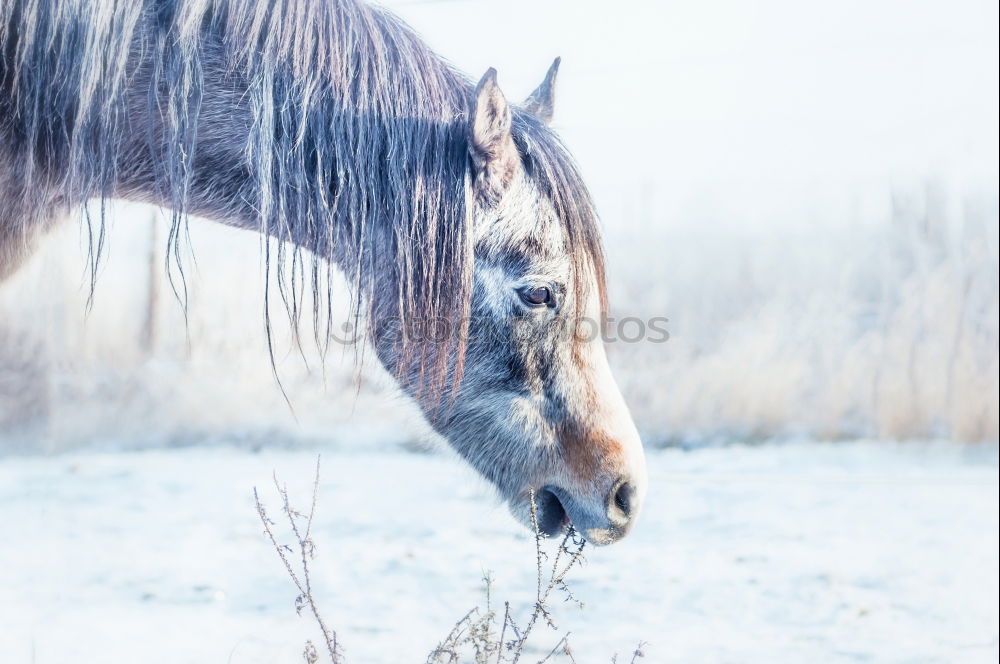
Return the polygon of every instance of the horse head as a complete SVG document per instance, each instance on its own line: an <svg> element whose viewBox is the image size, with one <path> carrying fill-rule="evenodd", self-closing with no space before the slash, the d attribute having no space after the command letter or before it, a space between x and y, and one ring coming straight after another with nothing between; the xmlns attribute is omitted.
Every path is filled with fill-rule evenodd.
<svg viewBox="0 0 1000 664"><path fill-rule="evenodd" d="M493 484L519 520L552 536L571 525L595 545L613 543L628 533L636 521L647 487L642 443L609 367L599 329L605 298L603 257L592 203L573 162L549 127L558 59L541 85L519 108L509 105L497 84L495 70L489 70L475 87L467 120L469 203L473 243L469 318L450 333L462 335L461 379L439 398L419 399L433 426L464 459ZM419 382L420 363L405 364L390 342L376 345L389 368L409 375L403 386Z"/></svg>

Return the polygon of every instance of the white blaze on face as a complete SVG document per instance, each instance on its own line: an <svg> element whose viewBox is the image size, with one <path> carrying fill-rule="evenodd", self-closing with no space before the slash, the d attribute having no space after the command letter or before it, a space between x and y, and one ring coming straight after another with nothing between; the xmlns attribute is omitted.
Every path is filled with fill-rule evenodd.
<svg viewBox="0 0 1000 664"><path fill-rule="evenodd" d="M596 284L592 282L588 299L586 316L590 324L586 326L589 337L583 344L581 351L585 366L584 371L594 395L596 411L592 420L592 425L599 428L606 438L617 443L620 448L619 473L635 486L638 507L645 497L648 483L644 452L640 437L627 406L610 369L604 342L600 329L601 314Z"/></svg>

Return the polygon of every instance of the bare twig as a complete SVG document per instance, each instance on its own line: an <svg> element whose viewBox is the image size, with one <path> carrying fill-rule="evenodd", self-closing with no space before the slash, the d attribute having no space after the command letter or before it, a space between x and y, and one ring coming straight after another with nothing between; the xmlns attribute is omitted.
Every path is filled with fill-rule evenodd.
<svg viewBox="0 0 1000 664"><path fill-rule="evenodd" d="M463 642L461 638L464 631L465 627L471 624L472 616L478 612L479 608L473 608L466 613L461 619L457 621L449 633L428 656L427 660L427 664L436 664L441 661L440 657L443 655L448 655L447 663L450 664L459 661L459 654L458 650Z"/></svg>
<svg viewBox="0 0 1000 664"><path fill-rule="evenodd" d="M567 632L552 649L538 664L543 664L549 661L561 647L563 649L563 653L568 655L572 662L573 658L572 655L568 649L568 638L571 632Z"/></svg>
<svg viewBox="0 0 1000 664"><path fill-rule="evenodd" d="M578 538L573 527L569 528L559 545L549 571L547 583L543 583L544 573L544 562L548 557L541 546L545 536L539 528L534 490L529 493L530 501L530 517L535 536L536 556L536 600L534 610L513 648L512 664L517 664L523 652L524 646L539 618L543 617L550 628L557 629L548 608L548 601L553 590L559 588L566 592L568 599L576 601L565 582L566 576L573 567L582 563L584 559L582 554L585 543L584 539ZM560 567L565 554L569 559Z"/></svg>
<svg viewBox="0 0 1000 664"><path fill-rule="evenodd" d="M497 649L497 664L500 664L503 653L504 643L505 643L504 639L507 627L511 619L510 614L510 603L505 601L505 611L504 618Z"/></svg>
<svg viewBox="0 0 1000 664"><path fill-rule="evenodd" d="M300 570L298 574L293 566L289 556L295 552L291 546L279 542L274 532L275 522L270 519L255 487L253 491L256 508L267 535L299 593L295 601L296 612L300 615L304 609L308 608L321 632L331 664L342 664L343 660L338 644L336 632L327 626L318 608L313 594L310 570L310 562L315 556L316 547L311 537L311 531L317 499L320 474L320 457L317 456L316 467L309 513L306 516L292 507L286 487L274 476L275 487L282 500L282 509L289 522L298 549ZM308 641L305 646L303 657L308 664L315 664L319 656L312 642ZM304 528L300 527L299 519L306 519Z"/></svg>
<svg viewBox="0 0 1000 664"><path fill-rule="evenodd" d="M539 528L535 493L530 492L530 513L534 536L536 564L536 589L534 607L522 628L512 616L510 602L504 602L503 621L496 638L496 612L493 608L492 576L488 571L483 574L486 597L485 611L478 607L472 609L456 622L448 634L427 657L426 664L457 664L468 660L479 664L518 664L540 618L552 629L558 629L549 610L552 593L557 589L563 592L566 600L582 605L569 589L566 579L570 571L584 562L583 551L586 542L570 527L551 556L542 545L546 537ZM293 546L282 543L275 533L275 522L269 517L256 488L253 492L256 509L267 536L298 592L294 605L299 616L308 608L322 635L329 664L344 664L336 633L326 624L314 598L310 566L317 552L311 533L316 511L320 474L320 458L317 457L309 513L302 513L292 506L286 486L274 476L273 481L295 542ZM538 664L545 664L563 656L572 664L576 663L569 641L570 633L566 632ZM305 664L318 664L321 655L312 641L306 641L302 655ZM644 642L640 642L633 652L631 664L643 655Z"/></svg>

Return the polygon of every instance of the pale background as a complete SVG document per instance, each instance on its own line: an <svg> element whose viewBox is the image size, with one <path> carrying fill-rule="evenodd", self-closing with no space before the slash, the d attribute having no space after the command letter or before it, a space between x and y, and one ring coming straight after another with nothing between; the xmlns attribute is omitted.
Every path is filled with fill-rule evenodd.
<svg viewBox="0 0 1000 664"><path fill-rule="evenodd" d="M608 354L647 446L652 477L650 502L636 532L620 545L595 552L576 588L588 607L559 621L576 636L578 662L604 662L644 638L650 661L997 661L998 210L998 15L995 1L669 1L657 2L402 0L387 3L458 67L476 77L493 65L509 98L522 99L537 85L553 57L562 56L555 124L578 159L603 215L614 316L669 317L667 344L612 344ZM248 487L268 484L272 468L305 491L317 449L325 453L319 591L356 662L418 661L479 600L482 569L496 570L500 596L529 608L534 569L530 542L468 470L446 456L424 454L428 433L375 367L355 368L352 351L320 362L307 343L308 369L280 329L278 364L294 413L275 387L266 355L262 316L263 278L257 237L192 220L188 327L160 269L166 226L148 208L122 204L113 213L108 250L89 311L85 236L76 220L61 227L23 271L0 287L0 619L0 662L283 662L296 660L310 625L295 618L282 570L259 536Z"/></svg>

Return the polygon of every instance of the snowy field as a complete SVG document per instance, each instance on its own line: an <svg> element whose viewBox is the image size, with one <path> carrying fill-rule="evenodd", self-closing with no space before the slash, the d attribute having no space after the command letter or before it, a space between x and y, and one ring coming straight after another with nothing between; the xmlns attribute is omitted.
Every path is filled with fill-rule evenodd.
<svg viewBox="0 0 1000 664"><path fill-rule="evenodd" d="M560 603L556 616L561 629L571 631L577 662L606 662L643 639L648 662L996 662L998 655L998 447L880 443L799 444L651 452L651 494L637 531L616 547L588 550L588 563L570 579L583 609ZM310 621L295 616L290 582L262 535L250 494L255 484L274 511L278 505L269 481L274 469L302 505L308 500L314 450L185 449L4 459L0 467L0 659L3 664L138 662L145 664L295 662L306 638L316 638ZM338 628L349 663L420 662L465 611L482 602L483 570L494 572L494 601L507 599L524 615L533 599L535 569L532 542L466 469L447 456L386 450L371 452L326 450L317 517L316 593L329 621ZM546 632L528 661L540 660L557 635Z"/></svg>

